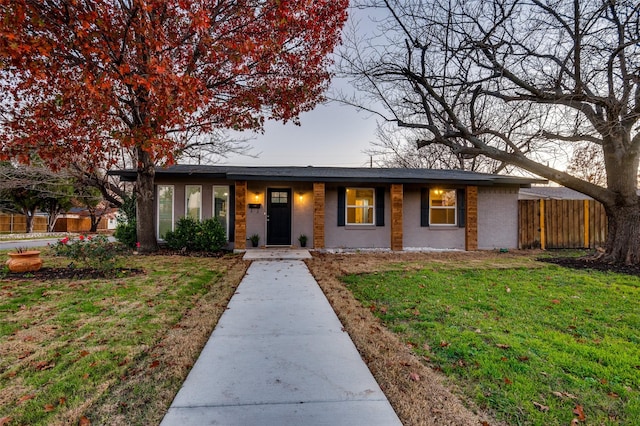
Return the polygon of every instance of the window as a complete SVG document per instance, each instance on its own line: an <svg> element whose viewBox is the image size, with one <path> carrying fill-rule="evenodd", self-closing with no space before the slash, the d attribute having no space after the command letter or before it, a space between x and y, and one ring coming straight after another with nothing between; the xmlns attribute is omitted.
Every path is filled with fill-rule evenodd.
<svg viewBox="0 0 640 426"><path fill-rule="evenodd" d="M185 185L185 216L193 218L197 221L201 221L202 201L202 187L198 185Z"/></svg>
<svg viewBox="0 0 640 426"><path fill-rule="evenodd" d="M429 189L429 206L430 210L429 217L429 225L457 225L457 213L456 204L457 194L456 190Z"/></svg>
<svg viewBox="0 0 640 426"><path fill-rule="evenodd" d="M213 218L216 218L222 225L225 230L225 234L229 237L229 186L213 186Z"/></svg>
<svg viewBox="0 0 640 426"><path fill-rule="evenodd" d="M346 224L374 224L374 209L375 205L374 200L374 196L375 192L373 188L346 188Z"/></svg>
<svg viewBox="0 0 640 426"><path fill-rule="evenodd" d="M157 187L158 211L158 238L163 240L167 231L172 231L174 222L174 186L160 185Z"/></svg>
<svg viewBox="0 0 640 426"><path fill-rule="evenodd" d="M288 202L288 192L286 191L274 191L272 192L271 193L271 204L287 204Z"/></svg>

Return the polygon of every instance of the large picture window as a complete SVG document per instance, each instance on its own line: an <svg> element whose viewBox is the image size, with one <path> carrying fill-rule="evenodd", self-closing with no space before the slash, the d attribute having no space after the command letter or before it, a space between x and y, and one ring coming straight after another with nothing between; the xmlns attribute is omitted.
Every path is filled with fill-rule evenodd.
<svg viewBox="0 0 640 426"><path fill-rule="evenodd" d="M222 225L228 238L229 234L229 186L213 186L213 217L217 219Z"/></svg>
<svg viewBox="0 0 640 426"><path fill-rule="evenodd" d="M157 187L158 211L158 238L162 240L168 231L173 231L174 217L174 186L160 185Z"/></svg>
<svg viewBox="0 0 640 426"><path fill-rule="evenodd" d="M185 215L197 221L201 221L202 203L202 187L198 185L185 185Z"/></svg>
<svg viewBox="0 0 640 426"><path fill-rule="evenodd" d="M375 192L373 188L346 188L346 224L374 224L374 213L375 201L374 203Z"/></svg>
<svg viewBox="0 0 640 426"><path fill-rule="evenodd" d="M457 225L457 212L456 207L457 195L456 190L430 189L429 194L429 209L430 207L429 222L430 225Z"/></svg>

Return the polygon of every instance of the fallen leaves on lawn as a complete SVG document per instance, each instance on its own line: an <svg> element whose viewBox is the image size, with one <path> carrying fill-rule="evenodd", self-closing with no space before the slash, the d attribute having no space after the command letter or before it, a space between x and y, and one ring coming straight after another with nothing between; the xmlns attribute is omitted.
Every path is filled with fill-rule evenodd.
<svg viewBox="0 0 640 426"><path fill-rule="evenodd" d="M55 365L55 363L47 361L40 361L35 365L35 369L39 371L50 369L54 367Z"/></svg>
<svg viewBox="0 0 640 426"><path fill-rule="evenodd" d="M544 405L537 402L533 402L534 407L540 411L543 412L547 412L549 411L549 407Z"/></svg>
<svg viewBox="0 0 640 426"><path fill-rule="evenodd" d="M578 419L579 420L583 422L586 420L586 417L584 413L583 408L581 405L576 405L573 411L573 414L576 414Z"/></svg>
<svg viewBox="0 0 640 426"><path fill-rule="evenodd" d="M35 398L35 394L26 394L19 398L17 403L18 405L22 403L32 399Z"/></svg>
<svg viewBox="0 0 640 426"><path fill-rule="evenodd" d="M17 357L20 361L21 360L28 357L32 354L32 351L26 350L28 351L25 351Z"/></svg>
<svg viewBox="0 0 640 426"><path fill-rule="evenodd" d="M564 398L577 399L577 396L567 392L563 392L553 391L552 394L557 397L560 398Z"/></svg>
<svg viewBox="0 0 640 426"><path fill-rule="evenodd" d="M411 372L409 375L411 379L412 380L418 382L416 381L420 381L420 377L419 374L415 373L416 372Z"/></svg>
<svg viewBox="0 0 640 426"><path fill-rule="evenodd" d="M79 421L78 425L81 426L90 426L91 424L90 420L87 417L83 416L82 416Z"/></svg>

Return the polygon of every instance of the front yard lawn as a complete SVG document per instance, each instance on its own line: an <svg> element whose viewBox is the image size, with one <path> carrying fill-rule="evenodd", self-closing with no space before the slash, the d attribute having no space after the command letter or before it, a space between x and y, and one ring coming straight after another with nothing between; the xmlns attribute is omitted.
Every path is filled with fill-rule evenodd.
<svg viewBox="0 0 640 426"><path fill-rule="evenodd" d="M113 424L158 424L234 291L247 266L238 256L207 258L156 255L152 256L133 256L125 259L126 267L145 269L143 274L105 279L16 279L6 272L0 271L0 425ZM52 257L45 253L43 257L45 267L65 267L69 259Z"/></svg>
<svg viewBox="0 0 640 426"><path fill-rule="evenodd" d="M405 268L399 263L395 270L347 275L341 278L364 306L368 308L427 364L447 375L463 393L481 408L487 408L509 424L545 425L556 424L575 424L640 425L640 277L621 274L574 270L537 262L531 267L479 265L471 267L468 262L439 262L422 264L421 269Z"/></svg>

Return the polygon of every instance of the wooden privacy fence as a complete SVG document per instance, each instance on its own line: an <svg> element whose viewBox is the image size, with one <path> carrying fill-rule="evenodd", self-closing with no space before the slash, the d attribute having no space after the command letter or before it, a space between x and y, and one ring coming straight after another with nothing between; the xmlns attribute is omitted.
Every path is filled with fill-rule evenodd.
<svg viewBox="0 0 640 426"><path fill-rule="evenodd" d="M58 218L54 226L54 232L67 232L78 233L89 232L91 228L91 222L90 218L86 217L80 218ZM108 231L108 218L103 217L98 224L97 231Z"/></svg>
<svg viewBox="0 0 640 426"><path fill-rule="evenodd" d="M26 232L26 218L24 215L12 214L0 214L0 233L22 233ZM33 219L33 231L38 233L47 232L47 217L41 216L35 216Z"/></svg>
<svg viewBox="0 0 640 426"><path fill-rule="evenodd" d="M604 245L607 233L607 218L602 204L593 200L519 200L519 248L523 249L534 248L550 249L573 248L594 248Z"/></svg>
<svg viewBox="0 0 640 426"><path fill-rule="evenodd" d="M66 218L62 217L57 220L54 226L54 232L67 232L78 233L89 232L92 223L88 217L74 218ZM0 233L22 233L26 232L26 220L24 215L12 214L0 214ZM34 216L34 232L42 233L47 231L47 217L43 216ZM107 231L108 227L108 219L104 216L98 225L98 231Z"/></svg>

